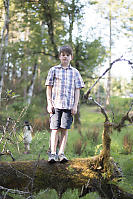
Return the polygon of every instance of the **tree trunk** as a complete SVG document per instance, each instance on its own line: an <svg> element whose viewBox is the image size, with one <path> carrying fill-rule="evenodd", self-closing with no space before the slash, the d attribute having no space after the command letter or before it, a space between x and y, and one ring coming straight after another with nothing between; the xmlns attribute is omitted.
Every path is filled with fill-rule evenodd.
<svg viewBox="0 0 133 199"><path fill-rule="evenodd" d="M110 0L109 5L109 30L110 34L109 35L109 67L111 63L112 51L112 7L111 0ZM106 101L106 105L109 105L110 101L111 91L111 71L110 69L108 73L107 84L107 92Z"/></svg>
<svg viewBox="0 0 133 199"><path fill-rule="evenodd" d="M116 198L124 199L128 199L133 198L133 195L123 191L117 186L109 183L108 180L103 178L102 175L108 174L98 168L95 163L94 159L85 158L87 159L74 159L65 164L55 163L57 164L50 164L44 160L37 161L17 162L0 162L0 169L1 170L0 177L0 185L5 187L9 189L16 189L33 192L38 192L47 188L54 189L56 190L58 194L62 195L67 189L78 189L80 192L80 196L83 196L91 192L97 192L103 198L109 198L109 199L113 198L112 195ZM113 179L118 176L115 176L113 172L109 179ZM95 170L92 168L96 166ZM112 164L113 166L113 161Z"/></svg>
<svg viewBox="0 0 133 199"><path fill-rule="evenodd" d="M42 1L43 3L44 12L44 16L46 21L46 23L48 27L48 32L50 40L54 50L56 60L57 58L58 60L58 50L55 40L55 32L54 27L55 27L52 13L53 11L51 8L50 2L46 1Z"/></svg>
<svg viewBox="0 0 133 199"><path fill-rule="evenodd" d="M1 103L1 98L3 86L4 78L5 67L6 61L6 47L8 46L8 42L9 26L9 5L10 1L9 0L5 0L7 1L4 1L5 14L5 18L4 25L2 31L1 45L0 48L0 69L1 67L0 72L0 101Z"/></svg>
<svg viewBox="0 0 133 199"><path fill-rule="evenodd" d="M35 63L33 72L31 82L27 90L28 90L27 93L27 102L29 106L31 104L31 100L33 95L33 91L35 82L37 71L37 63Z"/></svg>
<svg viewBox="0 0 133 199"><path fill-rule="evenodd" d="M74 159L65 164L57 163L53 164L49 164L46 160L13 162L0 162L0 185L5 187L9 189L16 189L33 192L38 192L43 189L50 188L56 190L60 196L68 189L78 189L80 192L80 198L90 192L97 192L103 198L127 199L133 198L133 195L125 192L117 186L113 184L110 184L111 180L116 180L120 177L120 173L115 163L110 156L110 144L111 140L109 135L111 131L111 124L107 121L104 125L104 129L102 139L103 145L103 149L99 155L91 158L84 158Z"/></svg>

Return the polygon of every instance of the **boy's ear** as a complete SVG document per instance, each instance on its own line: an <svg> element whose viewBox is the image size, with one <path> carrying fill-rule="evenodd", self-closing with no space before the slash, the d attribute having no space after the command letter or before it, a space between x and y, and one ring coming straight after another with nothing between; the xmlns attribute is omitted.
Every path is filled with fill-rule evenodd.
<svg viewBox="0 0 133 199"><path fill-rule="evenodd" d="M73 60L73 55L71 55L71 60Z"/></svg>

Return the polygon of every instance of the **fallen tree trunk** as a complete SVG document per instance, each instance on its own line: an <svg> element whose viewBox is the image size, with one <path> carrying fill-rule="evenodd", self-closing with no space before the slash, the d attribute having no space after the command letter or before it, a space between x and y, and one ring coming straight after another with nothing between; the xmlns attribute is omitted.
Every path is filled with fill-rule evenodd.
<svg viewBox="0 0 133 199"><path fill-rule="evenodd" d="M43 189L43 190L48 188L55 189L60 197L68 189L78 189L80 192L80 198L90 192L97 192L103 198L120 198L122 199L133 198L133 195L125 192L115 185L109 183L117 180L122 176L116 164L110 156L110 144L111 140L109 135L111 130L111 125L107 120L104 125L104 129L102 137L103 149L100 154L91 158L84 158L74 159L65 164L57 163L53 164L49 164L46 160L13 162L0 162L0 185L9 189L17 189L25 191L32 193L34 192L38 192Z"/></svg>
<svg viewBox="0 0 133 199"><path fill-rule="evenodd" d="M83 196L91 192L97 192L103 198L110 198L108 199L114 198L127 199L133 198L133 195L125 192L121 190L118 186L109 183L109 179L112 180L119 178L117 167L111 159L109 163L112 169L112 173L110 173L110 168L105 172L103 168L95 166L97 161L93 158L87 158L85 159L76 159L72 160L65 164L56 163L54 164L50 164L44 160L37 161L15 162L0 162L0 185L5 187L9 189L17 189L29 192L38 192L48 188L55 189L60 196L68 189L78 189L80 192L80 196Z"/></svg>

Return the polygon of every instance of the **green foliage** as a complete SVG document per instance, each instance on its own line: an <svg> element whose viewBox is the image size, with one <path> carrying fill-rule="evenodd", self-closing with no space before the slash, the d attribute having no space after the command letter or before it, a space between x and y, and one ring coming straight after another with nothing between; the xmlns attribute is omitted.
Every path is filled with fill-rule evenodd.
<svg viewBox="0 0 133 199"><path fill-rule="evenodd" d="M96 67L103 62L105 55L105 50L101 43L101 42L100 38L95 40L91 42L79 40L79 38L78 37L74 46L74 62L76 66L76 67L86 79L86 82L88 77L89 77L89 80L92 75Z"/></svg>

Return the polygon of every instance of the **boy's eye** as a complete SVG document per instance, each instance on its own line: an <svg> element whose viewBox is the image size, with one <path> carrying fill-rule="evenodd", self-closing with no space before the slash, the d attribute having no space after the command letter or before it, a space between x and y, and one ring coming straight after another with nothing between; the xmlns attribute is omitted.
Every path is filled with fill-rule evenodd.
<svg viewBox="0 0 133 199"><path fill-rule="evenodd" d="M69 54L63 54L63 56L69 56Z"/></svg>

